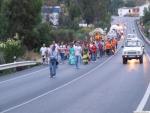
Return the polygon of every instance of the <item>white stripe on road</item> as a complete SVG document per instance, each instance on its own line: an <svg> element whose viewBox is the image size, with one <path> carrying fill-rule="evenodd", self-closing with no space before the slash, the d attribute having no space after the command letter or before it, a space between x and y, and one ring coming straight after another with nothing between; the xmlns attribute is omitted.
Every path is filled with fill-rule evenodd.
<svg viewBox="0 0 150 113"><path fill-rule="evenodd" d="M143 111L145 106L147 102L150 97L150 82L149 85L145 93L143 98L142 99L135 112L136 113L142 112L141 113L143 112L141 111ZM145 49L145 51L146 55L150 63L150 57L147 52Z"/></svg>
<svg viewBox="0 0 150 113"><path fill-rule="evenodd" d="M31 72L27 74L22 75L14 78L3 81L0 82L0 84L6 83L20 78L23 78L30 77L28 76L36 73L40 73L38 72L46 70L49 68L45 68L40 70L32 72Z"/></svg>
<svg viewBox="0 0 150 113"><path fill-rule="evenodd" d="M68 82L63 85L56 88L45 93L34 98L23 103L16 106L10 108L1 112L0 113L5 113L18 108L22 106L32 102L47 95L52 93L67 86L85 77L89 74L101 67L113 58L115 55L112 56L105 61L101 64L97 66L88 72L75 79L71 80L73 81Z"/></svg>

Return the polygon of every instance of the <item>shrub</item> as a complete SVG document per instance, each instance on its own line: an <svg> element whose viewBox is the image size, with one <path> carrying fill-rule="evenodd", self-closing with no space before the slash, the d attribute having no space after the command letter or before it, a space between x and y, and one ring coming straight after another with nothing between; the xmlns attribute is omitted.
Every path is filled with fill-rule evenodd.
<svg viewBox="0 0 150 113"><path fill-rule="evenodd" d="M3 52L4 58L7 64L8 63L15 61L14 60L14 56L16 56L16 58L17 58L23 55L24 52L22 47L21 42L20 40L9 39L5 42L0 42L0 50Z"/></svg>

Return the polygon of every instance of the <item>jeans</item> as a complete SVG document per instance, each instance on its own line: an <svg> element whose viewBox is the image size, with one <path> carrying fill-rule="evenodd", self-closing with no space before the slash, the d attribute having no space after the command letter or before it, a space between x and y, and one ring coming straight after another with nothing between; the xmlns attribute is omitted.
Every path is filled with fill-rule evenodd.
<svg viewBox="0 0 150 113"><path fill-rule="evenodd" d="M96 53L92 53L92 61L96 61Z"/></svg>
<svg viewBox="0 0 150 113"><path fill-rule="evenodd" d="M100 56L101 58L104 54L104 53L103 49L99 50L100 52Z"/></svg>
<svg viewBox="0 0 150 113"><path fill-rule="evenodd" d="M65 59L65 53L60 53L62 63Z"/></svg>
<svg viewBox="0 0 150 113"><path fill-rule="evenodd" d="M75 59L76 68L79 68L79 65L81 58L80 56L75 56L76 60Z"/></svg>
<svg viewBox="0 0 150 113"><path fill-rule="evenodd" d="M57 60L55 59L51 59L50 62L49 66L50 70L50 76L52 77L56 75L56 66L57 68L56 64Z"/></svg>

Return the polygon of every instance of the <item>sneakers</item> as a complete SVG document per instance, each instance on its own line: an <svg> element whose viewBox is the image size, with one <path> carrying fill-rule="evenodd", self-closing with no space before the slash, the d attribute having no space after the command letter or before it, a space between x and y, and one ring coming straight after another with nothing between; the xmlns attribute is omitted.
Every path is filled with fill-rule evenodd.
<svg viewBox="0 0 150 113"><path fill-rule="evenodd" d="M50 74L50 78L53 78L57 75L55 74L51 75Z"/></svg>

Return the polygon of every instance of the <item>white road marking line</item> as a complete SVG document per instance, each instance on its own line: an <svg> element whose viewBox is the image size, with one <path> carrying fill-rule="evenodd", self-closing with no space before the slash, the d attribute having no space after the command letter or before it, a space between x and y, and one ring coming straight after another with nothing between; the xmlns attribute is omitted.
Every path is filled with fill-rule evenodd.
<svg viewBox="0 0 150 113"><path fill-rule="evenodd" d="M101 64L100 64L88 72L75 79L71 80L73 81L68 82L63 85L56 88L45 93L34 98L23 103L16 106L10 108L1 112L0 113L5 113L20 107L34 101L45 96L54 92L67 86L85 77L89 74L96 70L97 69L101 67L108 62L117 54L121 48L121 46L116 53L115 55L113 55L110 57L105 61Z"/></svg>
<svg viewBox="0 0 150 113"><path fill-rule="evenodd" d="M40 72L40 71L47 70L49 68L46 68L36 71L26 74L20 76L10 79L2 81L0 83L1 84L11 81L15 80L20 78L29 77L29 75Z"/></svg>
<svg viewBox="0 0 150 113"><path fill-rule="evenodd" d="M150 113L150 111L142 111L140 112L133 112L136 113Z"/></svg>
<svg viewBox="0 0 150 113"><path fill-rule="evenodd" d="M145 106L147 102L150 97L150 82L149 85L145 93L143 98L142 99L135 112L133 113L138 113L143 111ZM150 57L145 49L145 53L150 63Z"/></svg>

